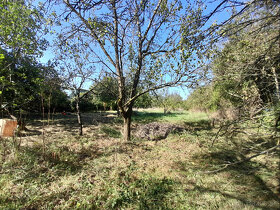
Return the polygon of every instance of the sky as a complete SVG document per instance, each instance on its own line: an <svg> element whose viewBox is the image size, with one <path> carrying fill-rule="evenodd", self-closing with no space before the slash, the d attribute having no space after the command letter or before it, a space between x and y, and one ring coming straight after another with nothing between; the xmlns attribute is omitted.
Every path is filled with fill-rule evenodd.
<svg viewBox="0 0 280 210"><path fill-rule="evenodd" d="M45 63L46 63L50 60L53 60L55 57L55 55L53 47L51 46L55 38L55 34L48 34L45 38L49 41L51 45L48 48L44 53L43 57L41 59L40 57L40 62ZM180 94L183 99L186 99L190 93L192 91L191 90L185 87L172 87L174 88L169 88L168 92L171 93L176 93ZM219 13L212 17L208 22L206 26L207 27L216 21L218 23L223 21L227 18L229 17L229 13L223 12L224 13ZM205 5L206 7L205 11L204 9L204 14L208 14L209 12L213 11L220 2L221 1L210 1L213 3ZM58 11L62 8L56 7L56 10ZM85 88L89 88L89 84L88 86L87 84ZM40 1L36 1L36 3L38 2Z"/></svg>

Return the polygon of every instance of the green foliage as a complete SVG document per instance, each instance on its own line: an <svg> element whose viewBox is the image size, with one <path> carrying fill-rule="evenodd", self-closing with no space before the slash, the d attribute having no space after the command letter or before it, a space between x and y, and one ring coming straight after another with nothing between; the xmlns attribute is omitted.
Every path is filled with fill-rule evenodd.
<svg viewBox="0 0 280 210"><path fill-rule="evenodd" d="M189 110L204 111L210 109L215 109L214 105L213 107L210 101L213 94L213 87L211 86L203 86L205 87L200 87L196 89L188 96L187 100L184 101L184 108L185 110Z"/></svg>
<svg viewBox="0 0 280 210"><path fill-rule="evenodd" d="M279 7L274 7L271 12L269 9L263 8L256 12L255 16L261 19L259 22L242 29L236 34L230 36L229 41L225 43L224 47L217 55L213 63L213 72L215 76L214 86L217 87L221 98L231 102L235 106L239 105L250 106L257 106L257 99L261 103L265 104L274 102L278 94L277 80L279 80L279 75L275 74L275 69L279 69L279 59L280 53L279 45L275 44L275 43L279 34L275 27L280 22L270 22L270 14L279 11ZM233 22L232 25L227 25L225 28L234 26L239 27L240 22L242 22L244 18L250 18L250 15L254 8L253 7ZM263 26L269 23L269 27ZM252 104L254 100L256 103Z"/></svg>
<svg viewBox="0 0 280 210"><path fill-rule="evenodd" d="M70 102L68 97L66 93L59 89L55 89L51 95L51 108L52 110L55 109L55 111L59 112L64 111L70 111ZM46 97L46 104L48 99ZM47 104L44 105L47 107Z"/></svg>
<svg viewBox="0 0 280 210"><path fill-rule="evenodd" d="M16 58L11 54L6 51L2 50L0 51L4 53L5 57L0 64L0 77L2 81L0 86L2 94L1 95L1 103L7 104L7 108L18 109L38 109L38 103L33 102L38 99L41 85L43 80L42 73L42 67L32 60L26 57Z"/></svg>
<svg viewBox="0 0 280 210"><path fill-rule="evenodd" d="M63 90L62 86L64 85L62 80L60 79L58 71L55 69L55 65L50 62L49 61L46 65L41 67L43 81L41 82L40 91L41 97L43 97L44 103L45 108L49 110L48 111L52 110L60 112L62 111L66 111L66 110L70 111L70 102L67 95Z"/></svg>
<svg viewBox="0 0 280 210"><path fill-rule="evenodd" d="M46 49L47 44L46 40L41 38L44 33L43 24L44 20L42 14L35 6L28 2L23 0L17 1L8 0L0 2L0 78L1 82L0 86L1 96L0 104L5 104L6 108L12 109L38 110L40 106L39 102L38 104L41 87L44 81L43 76L43 69L41 65L39 65L35 58L42 55L42 51Z"/></svg>
<svg viewBox="0 0 280 210"><path fill-rule="evenodd" d="M114 110L118 109L117 108L118 90L118 83L116 78L109 76L107 76L102 78L102 79L92 86L93 94L92 99L93 97L92 102L98 106L104 107L110 108ZM153 101L152 96L148 93L145 94L140 96L135 102L134 106L137 108L148 108L152 106ZM141 92L140 89L139 92ZM129 95L128 92L127 95ZM129 85L128 83L127 86Z"/></svg>
<svg viewBox="0 0 280 210"><path fill-rule="evenodd" d="M10 0L6 0L0 2L0 46L7 50L12 50L15 55L20 55L18 54L27 55L40 55L42 51L46 48L47 41L40 38L38 32L41 32L41 36L44 33L42 28L43 24L43 18L41 13L33 6L26 1L22 0L16 1Z"/></svg>
<svg viewBox="0 0 280 210"><path fill-rule="evenodd" d="M93 103L98 104L102 106L105 104L106 104L104 108L107 106L109 108L116 108L116 102L118 98L118 83L116 78L108 76L106 76L102 78L102 79L92 86L93 94L94 92L93 99Z"/></svg>
<svg viewBox="0 0 280 210"><path fill-rule="evenodd" d="M182 102L183 102L182 98L179 94L175 93L170 94L166 93L162 94L164 95L160 95L156 98L158 99L154 101L154 106L157 107L162 107L164 109L164 113L171 113L169 112L177 110L181 108L182 108Z"/></svg>
<svg viewBox="0 0 280 210"><path fill-rule="evenodd" d="M43 97L45 109L46 108L56 109L56 111L69 110L69 102L65 93L61 89L61 82L58 77L57 73L51 65L47 66L43 66L32 59L28 57L24 57L16 58L13 54L8 52L4 50L0 50L6 56L0 63L0 78L1 82L0 87L1 92L0 96L1 98L0 103L5 104L6 108L10 109L10 111L26 110L27 111L39 111L41 108L41 97Z"/></svg>
<svg viewBox="0 0 280 210"><path fill-rule="evenodd" d="M154 99L149 93L147 93L143 95L138 98L137 99L135 102L134 106L136 107L134 108L148 108L152 107Z"/></svg>
<svg viewBox="0 0 280 210"><path fill-rule="evenodd" d="M275 17L270 14L276 14L279 8L273 4L268 3L266 8L256 0L254 7L251 5L248 10L235 18L230 23L223 26L221 30L221 34L228 34L227 41L221 49L215 53L211 65L213 76L212 82L207 86L198 88L191 94L186 103L186 109L197 108L205 110L218 110L232 108L238 108L242 116L253 116L259 113L262 107L278 102L280 97L279 92L279 75L277 72L280 63L279 61L280 53L279 45L274 43L279 42L279 33L276 29L280 21L270 21ZM243 26L244 20L248 21L251 18L259 20L256 23ZM259 9L255 10L256 5ZM252 15L254 12L254 18Z"/></svg>
<svg viewBox="0 0 280 210"><path fill-rule="evenodd" d="M95 106L97 105L93 103L91 97L82 97L79 102L80 111L83 112L88 112L96 110L97 110L99 109ZM71 106L72 111L76 112L76 102L75 97L72 97L70 104Z"/></svg>

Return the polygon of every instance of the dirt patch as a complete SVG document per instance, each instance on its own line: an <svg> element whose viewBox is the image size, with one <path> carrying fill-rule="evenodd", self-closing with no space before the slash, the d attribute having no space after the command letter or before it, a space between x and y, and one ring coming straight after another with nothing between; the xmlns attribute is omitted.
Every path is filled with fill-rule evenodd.
<svg viewBox="0 0 280 210"><path fill-rule="evenodd" d="M172 132L178 131L182 131L183 129L183 128L177 125L172 124L168 123L162 123L155 122L147 124L138 126L136 129L137 130L135 134L136 137L148 140L159 140L167 138L168 134L169 134Z"/></svg>

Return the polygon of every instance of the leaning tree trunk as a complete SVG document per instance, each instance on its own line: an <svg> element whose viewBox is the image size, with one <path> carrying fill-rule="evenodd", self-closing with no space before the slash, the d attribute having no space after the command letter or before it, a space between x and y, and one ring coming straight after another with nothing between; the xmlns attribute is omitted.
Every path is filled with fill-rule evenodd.
<svg viewBox="0 0 280 210"><path fill-rule="evenodd" d="M77 117L79 128L78 134L81 136L83 135L83 127L81 115L79 104L80 100L78 98L76 101L76 111Z"/></svg>

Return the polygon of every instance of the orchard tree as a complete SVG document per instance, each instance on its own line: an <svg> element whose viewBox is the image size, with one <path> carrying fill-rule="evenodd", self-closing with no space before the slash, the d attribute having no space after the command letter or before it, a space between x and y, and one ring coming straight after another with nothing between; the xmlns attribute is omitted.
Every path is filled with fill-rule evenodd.
<svg viewBox="0 0 280 210"><path fill-rule="evenodd" d="M210 110L215 111L216 109L216 107L211 104L211 99L213 95L213 90L212 85L209 84L204 86L198 87L192 91L188 97L183 103L184 109L188 110L199 111L205 111L203 112Z"/></svg>
<svg viewBox="0 0 280 210"><path fill-rule="evenodd" d="M60 78L64 83L64 89L72 91L73 98L75 102L75 106L79 128L78 134L83 136L83 123L81 113L80 106L82 99L88 95L92 90L88 90L87 87L90 87L93 82L93 79L95 71L95 66L88 62L88 57L85 52L83 47L77 43L67 42L64 46L61 42L61 36L58 41L57 56L58 54L57 61L57 67L59 68Z"/></svg>
<svg viewBox="0 0 280 210"><path fill-rule="evenodd" d="M104 76L101 80L96 82L92 87L93 93L95 97L95 100L99 100L97 101L104 103L102 104L106 106L108 105L113 109L116 105L116 104L118 97L118 82L116 78L112 76ZM141 95L136 101L134 105L138 108L147 108L152 106L152 100L153 100L150 94L146 92L146 94Z"/></svg>
<svg viewBox="0 0 280 210"><path fill-rule="evenodd" d="M201 25L200 19L202 10L198 5L188 5L178 0L134 0L103 0L87 1L63 0L64 12L56 15L66 22L59 22L62 26L64 34L65 42L74 37L80 41L83 45L88 47L88 52L91 52L90 58L99 64L108 72L114 74L118 82L118 97L117 104L124 122L123 135L125 141L130 140L131 130L131 123L132 109L137 98L150 91L177 85L188 82L192 82L195 78L195 70L194 66L190 64L194 53L198 52L200 37L196 37L198 33ZM140 83L145 83L145 89L138 89ZM189 41L196 38L196 45Z"/></svg>
<svg viewBox="0 0 280 210"><path fill-rule="evenodd" d="M151 108L153 105L154 100L154 96L149 93L148 93L141 95L135 102L135 107L138 108Z"/></svg>

